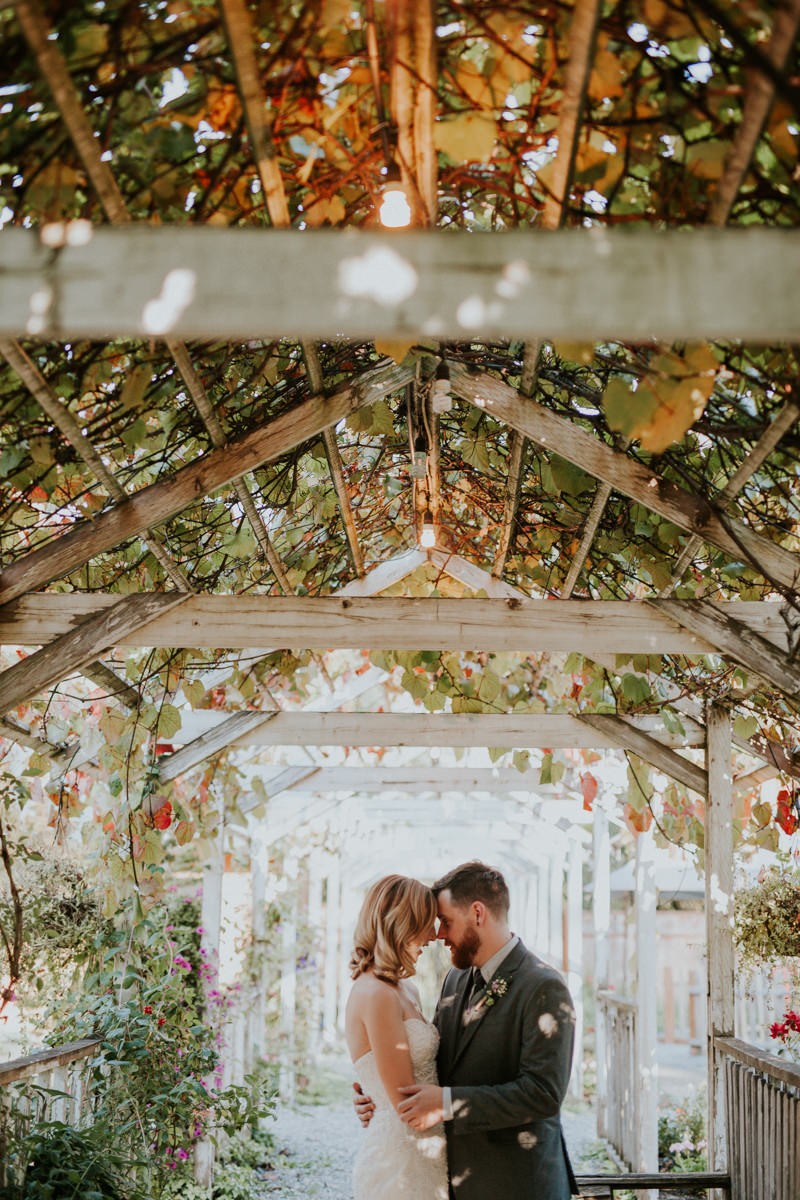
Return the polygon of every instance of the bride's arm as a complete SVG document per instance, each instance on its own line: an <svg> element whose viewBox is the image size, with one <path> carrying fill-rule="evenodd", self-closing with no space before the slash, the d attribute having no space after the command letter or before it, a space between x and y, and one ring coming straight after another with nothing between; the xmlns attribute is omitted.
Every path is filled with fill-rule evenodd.
<svg viewBox="0 0 800 1200"><path fill-rule="evenodd" d="M381 1081L391 1102L396 1109L404 1097L399 1089L414 1084L413 1070L405 1025L403 1021L401 1007L396 997L387 989L374 992L366 1001L362 1016L370 1045Z"/></svg>

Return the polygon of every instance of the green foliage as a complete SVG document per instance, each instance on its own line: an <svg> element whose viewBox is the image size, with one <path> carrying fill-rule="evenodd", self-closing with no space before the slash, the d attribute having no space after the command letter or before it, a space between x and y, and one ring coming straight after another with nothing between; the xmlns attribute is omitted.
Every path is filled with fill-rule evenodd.
<svg viewBox="0 0 800 1200"><path fill-rule="evenodd" d="M136 1164L120 1147L113 1124L103 1126L98 1123L88 1129L78 1130L58 1122L34 1124L24 1137L10 1146L6 1164L7 1184L0 1189L0 1200L146 1200L146 1196L131 1179Z"/></svg>

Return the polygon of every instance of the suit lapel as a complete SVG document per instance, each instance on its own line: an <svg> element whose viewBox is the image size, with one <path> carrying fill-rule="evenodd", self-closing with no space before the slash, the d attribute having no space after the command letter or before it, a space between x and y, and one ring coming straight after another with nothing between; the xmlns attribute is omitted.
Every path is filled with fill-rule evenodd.
<svg viewBox="0 0 800 1200"><path fill-rule="evenodd" d="M459 977L453 984L452 991L448 991L449 976L445 979L437 1013L437 1022L440 1034L440 1054L439 1073L441 1079L447 1079L457 1052L463 1013L466 1005L466 997L469 989L470 971L459 971Z"/></svg>
<svg viewBox="0 0 800 1200"><path fill-rule="evenodd" d="M459 1012L454 1051L449 1066L451 1072L465 1053L479 1029L484 1023L489 1015L498 1005L503 1003L504 998L500 998L492 1005L480 1004L473 1012L471 1021L465 1004L468 982L463 986L463 994ZM510 988L512 986L513 976L524 956L525 949L520 941L501 964L487 986L486 996L493 979L500 978L507 980ZM466 981L469 981L469 973L465 972Z"/></svg>

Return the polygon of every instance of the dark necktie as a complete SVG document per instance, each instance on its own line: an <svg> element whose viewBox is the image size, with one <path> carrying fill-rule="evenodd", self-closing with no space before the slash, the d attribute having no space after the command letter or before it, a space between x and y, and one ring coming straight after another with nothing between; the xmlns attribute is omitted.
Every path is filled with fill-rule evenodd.
<svg viewBox="0 0 800 1200"><path fill-rule="evenodd" d="M483 992L485 988L485 983L480 967L472 967L472 977L468 999L468 1007L474 1007Z"/></svg>

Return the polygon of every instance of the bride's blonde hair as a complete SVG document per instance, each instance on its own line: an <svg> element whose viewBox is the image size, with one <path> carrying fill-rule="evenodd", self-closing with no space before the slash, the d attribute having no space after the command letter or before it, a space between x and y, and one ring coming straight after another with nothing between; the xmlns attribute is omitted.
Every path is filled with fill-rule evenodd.
<svg viewBox="0 0 800 1200"><path fill-rule="evenodd" d="M354 946L349 963L351 978L355 979L369 969L379 978L391 983L415 973L415 957L410 950L410 942L425 933L433 924L437 910L436 899L431 889L417 880L399 875L390 875L381 879L370 888L361 908L354 933Z"/></svg>

